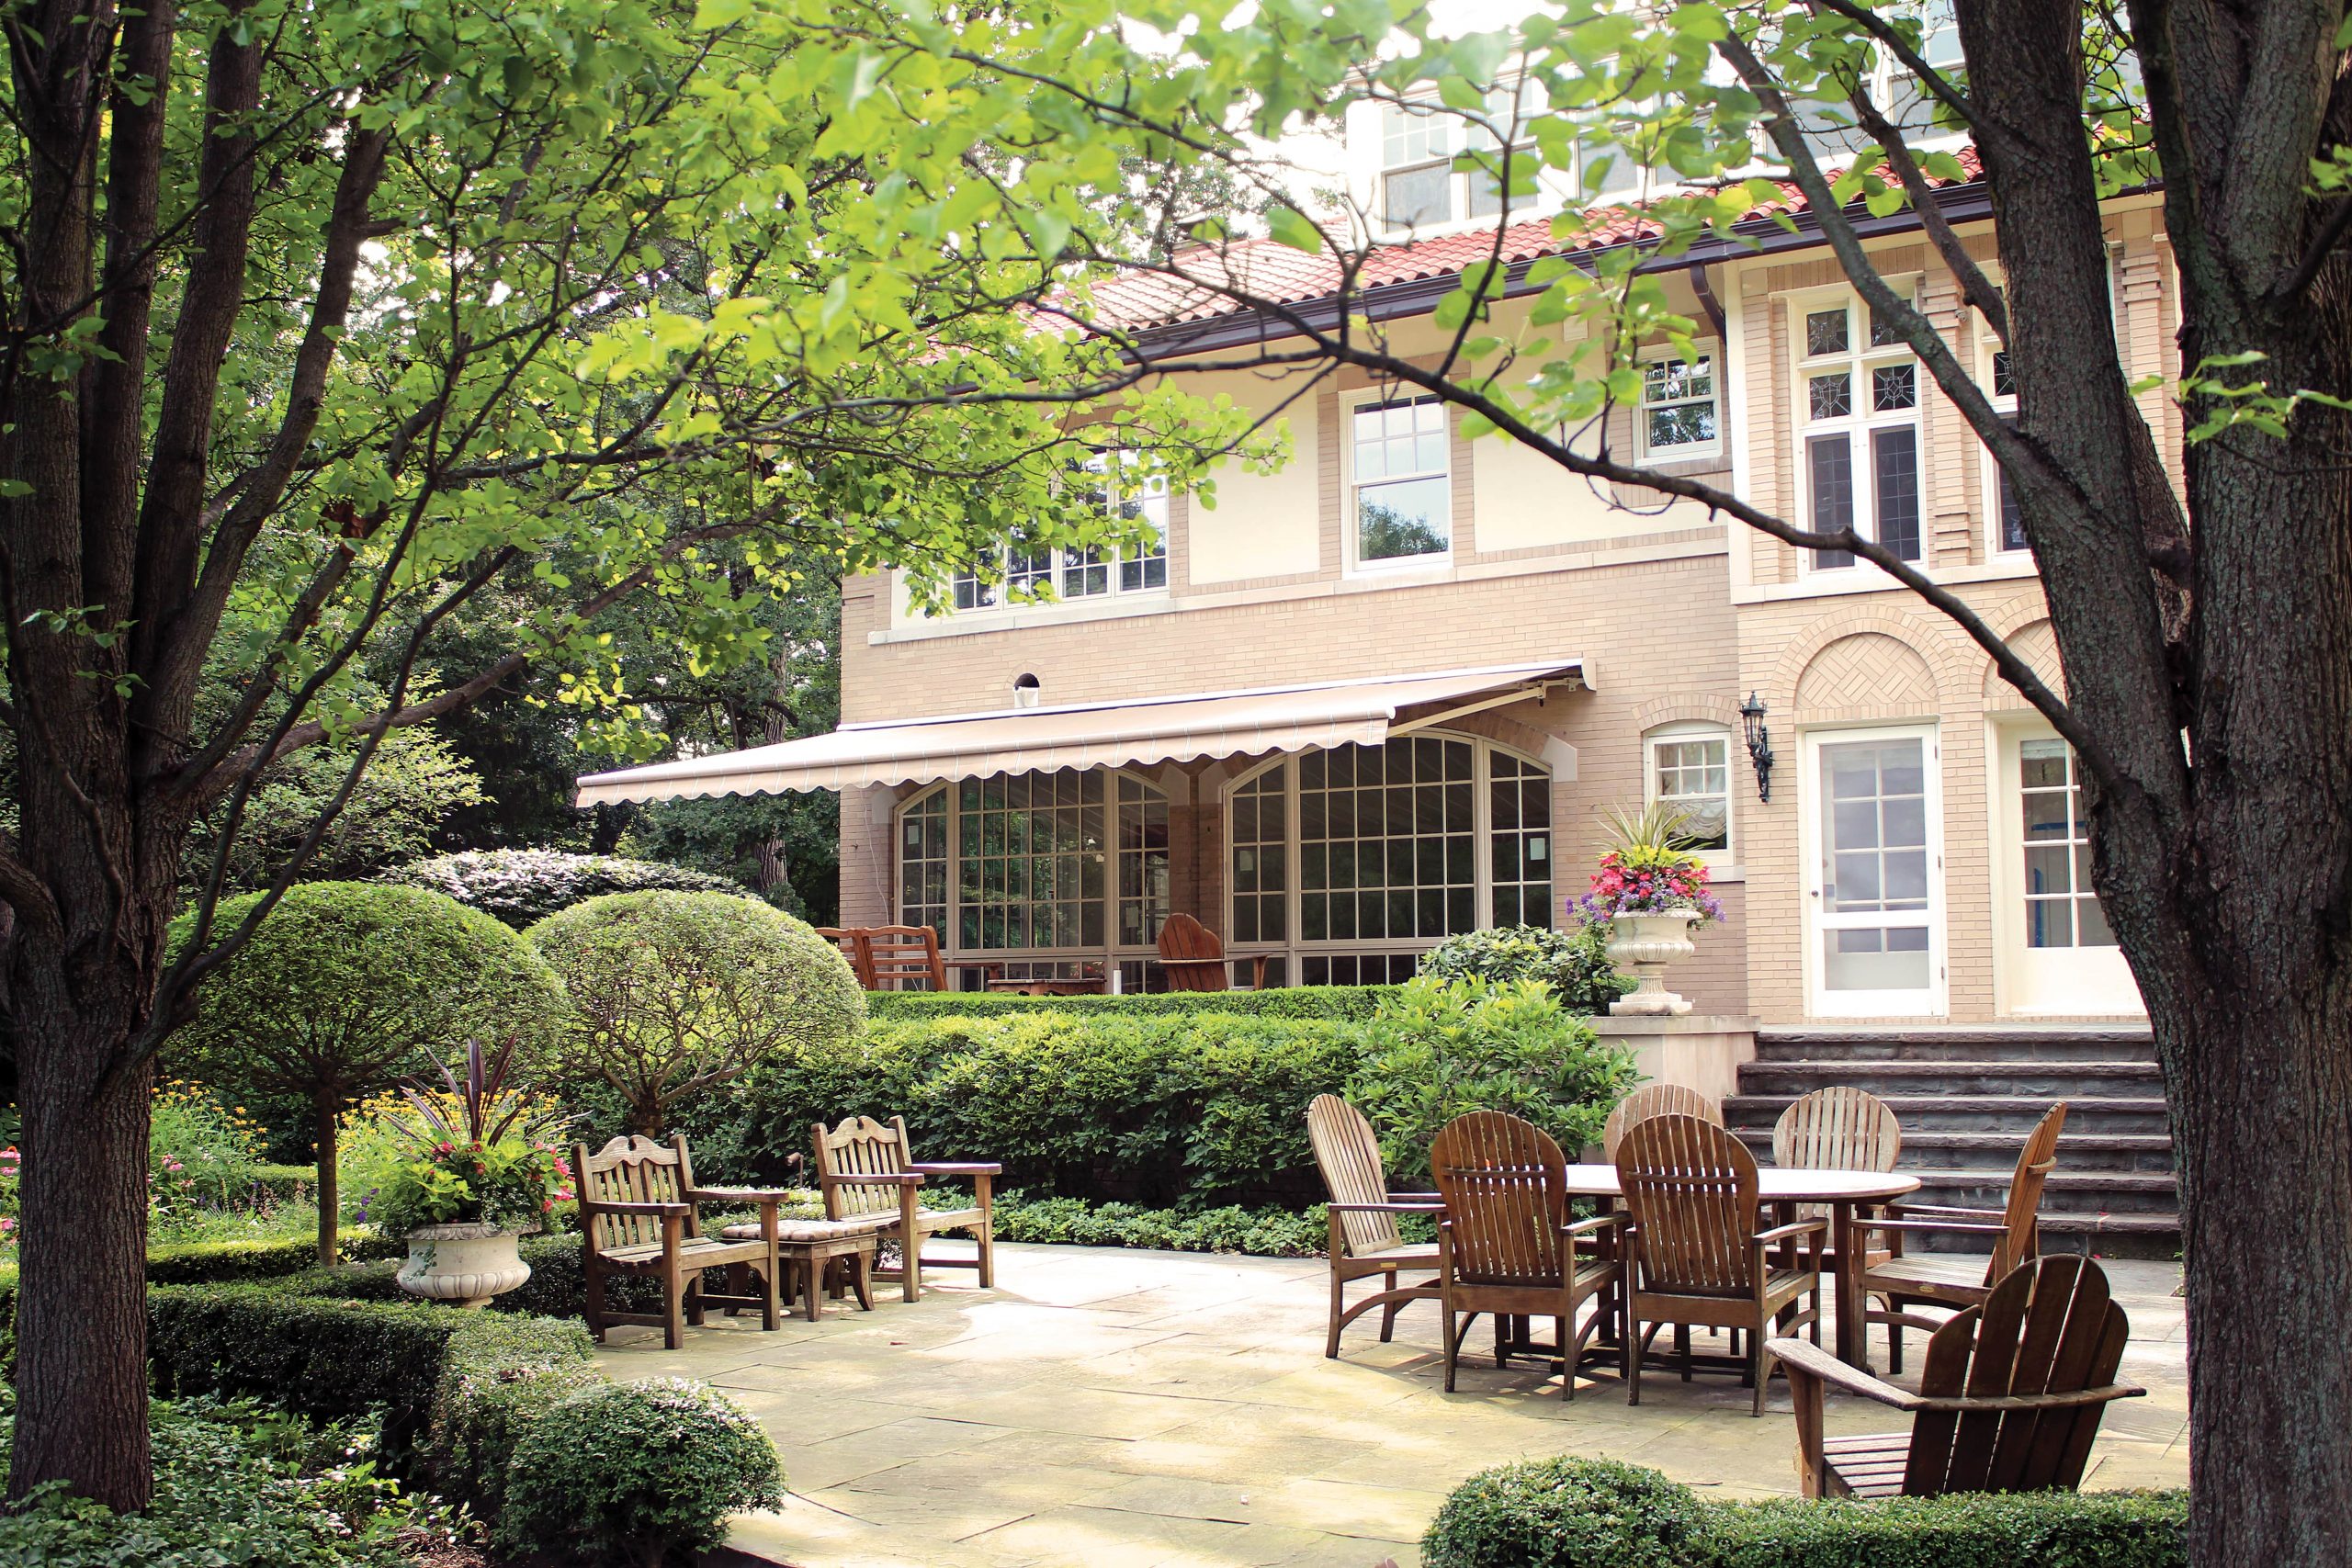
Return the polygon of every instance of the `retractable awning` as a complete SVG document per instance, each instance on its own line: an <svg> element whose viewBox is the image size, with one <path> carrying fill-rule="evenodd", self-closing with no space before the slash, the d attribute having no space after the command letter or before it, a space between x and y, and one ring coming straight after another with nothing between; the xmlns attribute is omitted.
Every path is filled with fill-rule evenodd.
<svg viewBox="0 0 2352 1568"><path fill-rule="evenodd" d="M1230 692L848 725L824 735L757 748L583 776L575 796L580 805L922 783L1033 771L1130 765L1368 744L1566 684L1590 686L1583 660L1569 658L1519 665Z"/></svg>

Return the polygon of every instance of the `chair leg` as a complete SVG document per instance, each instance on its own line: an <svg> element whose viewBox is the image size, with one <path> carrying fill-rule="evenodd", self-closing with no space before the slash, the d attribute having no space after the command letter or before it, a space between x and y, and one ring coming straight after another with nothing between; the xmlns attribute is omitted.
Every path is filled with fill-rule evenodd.
<svg viewBox="0 0 2352 1568"><path fill-rule="evenodd" d="M730 1296L740 1297L749 1293L749 1270L746 1265L735 1263L727 1265L725 1269L726 1293ZM741 1309L731 1303L722 1309L726 1317L734 1318Z"/></svg>
<svg viewBox="0 0 2352 1568"><path fill-rule="evenodd" d="M1754 1386L1751 1416L1760 1417L1764 1413L1769 1375L1766 1368L1765 1336L1759 1327L1749 1338L1748 1376Z"/></svg>
<svg viewBox="0 0 2352 1568"><path fill-rule="evenodd" d="M861 1248L855 1255L849 1271L852 1288L862 1310L871 1312L874 1308L872 1286L872 1269L875 1254L875 1248Z"/></svg>
<svg viewBox="0 0 2352 1568"><path fill-rule="evenodd" d="M1493 1314L1495 1347L1495 1360L1498 1371L1506 1368L1512 1341L1512 1325L1511 1314L1499 1312Z"/></svg>
<svg viewBox="0 0 2352 1568"><path fill-rule="evenodd" d="M1676 1323L1675 1327L1675 1349L1680 1364L1680 1380L1687 1383L1692 1381L1693 1368L1690 1328L1687 1324Z"/></svg>
<svg viewBox="0 0 2352 1568"><path fill-rule="evenodd" d="M1327 1359L1335 1359L1339 1356L1344 1301L1344 1283L1340 1269L1338 1258L1334 1257L1329 1261L1329 1299L1326 1353Z"/></svg>
<svg viewBox="0 0 2352 1568"><path fill-rule="evenodd" d="M1892 1375L1901 1375L1903 1369L1903 1325L1899 1323L1890 1322L1888 1326L1890 1370ZM1890 1314L1895 1314L1905 1310L1902 1300L1889 1295L1886 1299Z"/></svg>
<svg viewBox="0 0 2352 1568"><path fill-rule="evenodd" d="M1632 1313L1629 1293L1624 1302L1625 1313L1623 1339L1623 1376L1627 1390L1627 1403L1630 1407L1639 1404L1641 1367L1644 1347L1638 1321Z"/></svg>
<svg viewBox="0 0 2352 1568"><path fill-rule="evenodd" d="M592 1337L598 1343L604 1342L606 1331L605 1290L605 1280L602 1269L591 1261L583 1269L583 1316Z"/></svg>
<svg viewBox="0 0 2352 1568"><path fill-rule="evenodd" d="M1455 1391L1457 1359L1462 1337L1467 1333L1470 1325L1468 1320L1464 1321L1457 1329L1451 1303L1443 1303L1442 1306L1444 1321L1442 1326L1443 1362L1443 1389L1449 1393Z"/></svg>
<svg viewBox="0 0 2352 1568"><path fill-rule="evenodd" d="M684 1324L684 1282L676 1255L671 1253L665 1256L662 1279L663 1292L665 1348L674 1351L682 1347Z"/></svg>
<svg viewBox="0 0 2352 1568"><path fill-rule="evenodd" d="M993 1238L991 1179L983 1174L976 1179L976 1196L982 1214L976 1234L978 1286L984 1289L993 1288Z"/></svg>
<svg viewBox="0 0 2352 1568"><path fill-rule="evenodd" d="M1563 1382L1564 1402L1572 1402L1576 1393L1577 1345L1570 1336L1574 1312L1571 1306L1570 1315L1555 1317L1555 1348L1559 1353L1558 1361Z"/></svg>
<svg viewBox="0 0 2352 1568"><path fill-rule="evenodd" d="M706 1305L703 1288L704 1274L701 1269L691 1269L684 1272L684 1307L687 1322L691 1326L701 1327L706 1325Z"/></svg>
<svg viewBox="0 0 2352 1568"><path fill-rule="evenodd" d="M1394 1326L1397 1314L1401 1309L1401 1303L1392 1300L1383 1305L1379 1338L1382 1343L1392 1343ZM1389 1269L1383 1276L1385 1291L1392 1295L1398 1290L1398 1276L1396 1270Z"/></svg>

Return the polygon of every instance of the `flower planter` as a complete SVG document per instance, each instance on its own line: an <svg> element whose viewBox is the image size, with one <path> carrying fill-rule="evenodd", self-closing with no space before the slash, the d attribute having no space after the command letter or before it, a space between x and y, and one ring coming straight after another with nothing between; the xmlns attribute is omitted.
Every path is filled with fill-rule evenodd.
<svg viewBox="0 0 2352 1568"><path fill-rule="evenodd" d="M493 1223L459 1223L420 1226L407 1233L409 1257L397 1274L399 1287L412 1295L472 1308L482 1308L493 1296L518 1288L529 1279L532 1269L519 1256L521 1230Z"/></svg>
<svg viewBox="0 0 2352 1568"><path fill-rule="evenodd" d="M1663 1016L1688 1014L1691 1010L1690 1001L1665 988L1662 971L1668 963L1691 956L1697 951L1690 934L1692 925L1704 917L1699 908L1685 908L1658 911L1617 913L1611 917L1611 934L1605 950L1611 962L1635 976L1637 989L1610 1004L1612 1015Z"/></svg>

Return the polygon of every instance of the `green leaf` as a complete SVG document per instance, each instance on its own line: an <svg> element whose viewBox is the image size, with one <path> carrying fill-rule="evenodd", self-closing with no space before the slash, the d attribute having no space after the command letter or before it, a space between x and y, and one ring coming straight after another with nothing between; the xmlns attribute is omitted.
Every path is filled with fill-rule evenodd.
<svg viewBox="0 0 2352 1568"><path fill-rule="evenodd" d="M1302 213L1289 207L1276 207L1267 214L1269 233L1277 243L1309 254L1320 254L1324 248L1324 238L1318 228Z"/></svg>

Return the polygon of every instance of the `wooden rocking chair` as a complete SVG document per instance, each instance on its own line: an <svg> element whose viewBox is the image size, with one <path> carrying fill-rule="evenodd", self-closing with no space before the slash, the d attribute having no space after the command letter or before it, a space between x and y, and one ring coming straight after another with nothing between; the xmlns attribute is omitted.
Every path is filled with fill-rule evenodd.
<svg viewBox="0 0 2352 1568"><path fill-rule="evenodd" d="M1721 1127L1725 1123L1720 1103L1688 1087L1668 1083L1652 1083L1636 1088L1611 1111L1603 1128L1603 1159L1613 1164L1625 1130L1649 1118L1669 1114L1690 1115Z"/></svg>
<svg viewBox="0 0 2352 1568"><path fill-rule="evenodd" d="M903 1264L897 1272L907 1303L920 1300L923 1239L942 1232L963 1231L972 1235L978 1246L974 1258L933 1258L931 1267L975 1269L982 1289L993 1286L992 1179L1002 1168L994 1162L913 1162L903 1117L892 1117L888 1123L857 1115L829 1130L821 1122L812 1128L818 1174L829 1220L841 1221L888 1214L893 1217L879 1232L880 1238L898 1242ZM975 1186L975 1203L967 1208L935 1210L921 1206L920 1188L933 1176L971 1178ZM893 1278L891 1270L876 1269L877 1278Z"/></svg>
<svg viewBox="0 0 2352 1568"><path fill-rule="evenodd" d="M1157 942L1163 972L1170 991L1192 992L1223 991L1231 988L1230 974L1222 941L1193 916L1179 911L1169 916L1162 925ZM1261 953L1252 956L1252 989L1264 989L1270 955Z"/></svg>
<svg viewBox="0 0 2352 1568"><path fill-rule="evenodd" d="M786 1192L747 1189L695 1187L685 1138L676 1135L664 1144L635 1135L614 1139L592 1155L584 1145L573 1145L583 1247L584 1315L589 1331L600 1343L613 1324L662 1326L668 1349L680 1348L684 1325L703 1325L707 1305L761 1308L763 1330L775 1330L779 1324L778 1206L790 1199ZM611 1312L605 1306L606 1279L614 1275L652 1275L662 1281L663 1312L659 1315ZM701 1235L697 1205L702 1202L757 1203L761 1213L756 1239L729 1240ZM756 1296L704 1291L704 1268L744 1264L759 1270L763 1293Z"/></svg>
<svg viewBox="0 0 2352 1568"><path fill-rule="evenodd" d="M2109 1281L2097 1263L2070 1255L2029 1260L1990 1289L1982 1305L1963 1310L1936 1329L1929 1341L1917 1395L1887 1384L1815 1345L1784 1338L1768 1346L1787 1371L1794 1397L1801 1483L1806 1498L2075 1489L2079 1484L2107 1403L2145 1393L2145 1389L2113 1382L2129 1336L2126 1315L2109 1298ZM1907 1434L1829 1438L1824 1430L1824 1392L1829 1385L1914 1414Z"/></svg>
<svg viewBox="0 0 2352 1568"><path fill-rule="evenodd" d="M1891 1236L1892 1255L1866 1268L1861 1277L1861 1293L1884 1299L1886 1309L1867 1311L1864 1322L1888 1325L1890 1371L1901 1373L1903 1328L1938 1329L1941 1320L1918 1314L1912 1307L1928 1306L1957 1310L1984 1304L1996 1283L2039 1255L2038 1210L2047 1178L2056 1164L2056 1147L2069 1108L2063 1100L2048 1111L2022 1145L2004 1210L1907 1204L1893 1205L1870 1226ZM1994 1254L1981 1269L1973 1258L1944 1259L1904 1256L1904 1235L1916 1232L1971 1234L1991 1237Z"/></svg>
<svg viewBox="0 0 2352 1568"><path fill-rule="evenodd" d="M1400 1271L1434 1274L1439 1263L1437 1246L1405 1244L1395 1219L1399 1213L1443 1212L1436 1193L1389 1193L1374 1130L1359 1110L1334 1094L1317 1095L1306 1111L1309 1141L1329 1194L1330 1306L1326 1357L1338 1357L1342 1327L1374 1306L1382 1309L1380 1341L1390 1342L1396 1315L1406 1303L1440 1296L1435 1279L1400 1287ZM1385 1286L1350 1306L1345 1303L1344 1286L1351 1280L1379 1276Z"/></svg>
<svg viewBox="0 0 2352 1568"><path fill-rule="evenodd" d="M1617 1224L1611 1216L1572 1222L1564 1155L1554 1138L1531 1123L1507 1113L1483 1111L1466 1113L1442 1128L1431 1149L1431 1169L1446 1209L1440 1224L1439 1292L1443 1327L1444 1388L1453 1393L1460 1347L1479 1311L1495 1314L1498 1366L1506 1363L1517 1318L1549 1315L1555 1323L1553 1351L1562 1376L1564 1399L1573 1400L1577 1366L1585 1345L1607 1322L1605 1296L1618 1279L1619 1264L1606 1240ZM1596 1304L1581 1329L1577 1325L1578 1308L1589 1300ZM1594 1251L1579 1251L1579 1242L1594 1244Z"/></svg>

